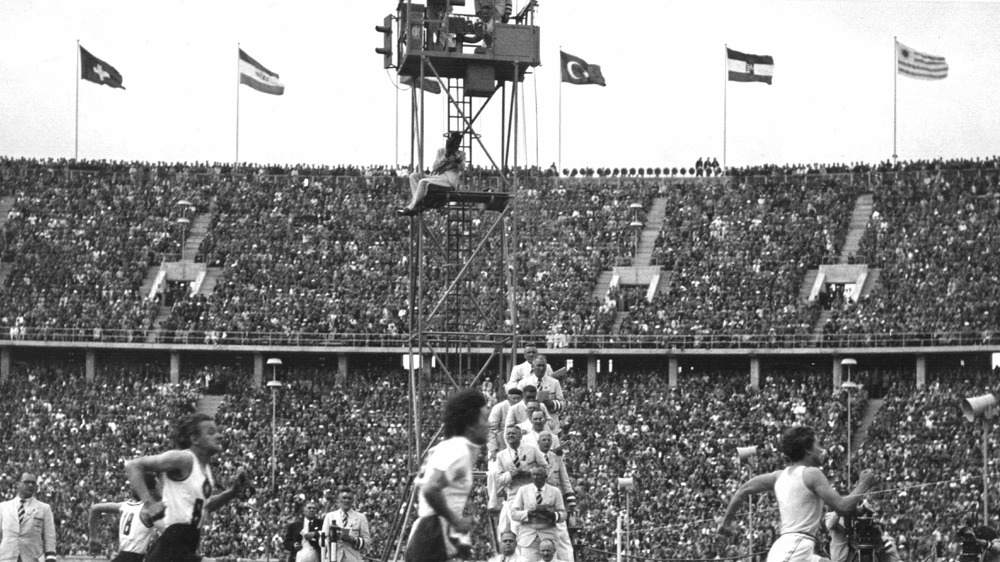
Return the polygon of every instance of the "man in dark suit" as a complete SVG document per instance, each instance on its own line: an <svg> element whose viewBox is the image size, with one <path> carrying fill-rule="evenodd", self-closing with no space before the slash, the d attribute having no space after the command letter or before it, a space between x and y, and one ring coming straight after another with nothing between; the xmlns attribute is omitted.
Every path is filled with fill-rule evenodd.
<svg viewBox="0 0 1000 562"><path fill-rule="evenodd" d="M290 552L287 562L319 562L321 552L319 540L323 520L317 517L318 507L315 502L307 502L303 508L303 517L295 520L287 526L283 544L284 548Z"/></svg>

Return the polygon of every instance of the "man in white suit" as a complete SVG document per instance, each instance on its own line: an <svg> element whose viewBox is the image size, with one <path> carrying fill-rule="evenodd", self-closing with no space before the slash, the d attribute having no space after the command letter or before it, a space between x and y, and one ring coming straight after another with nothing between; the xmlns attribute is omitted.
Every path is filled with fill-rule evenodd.
<svg viewBox="0 0 1000 562"><path fill-rule="evenodd" d="M338 499L339 509L326 514L323 520L322 531L328 539L324 547L324 555L322 560L331 560L335 562L363 562L363 553L367 551L371 543L369 524L365 515L354 509L355 494L351 489L342 486Z"/></svg>
<svg viewBox="0 0 1000 562"><path fill-rule="evenodd" d="M44 556L45 562L56 562L56 535L54 519L50 506L34 497L38 487L37 476L26 472L21 476L16 497L0 504L0 562L35 562Z"/></svg>
<svg viewBox="0 0 1000 562"><path fill-rule="evenodd" d="M518 555L528 560L537 560L540 555L540 542L546 538L558 542L557 524L565 521L567 515L562 495L559 489L547 483L548 467L539 466L532 469L532 485L526 485L519 488L516 493L510 511L512 520L520 524L517 530Z"/></svg>

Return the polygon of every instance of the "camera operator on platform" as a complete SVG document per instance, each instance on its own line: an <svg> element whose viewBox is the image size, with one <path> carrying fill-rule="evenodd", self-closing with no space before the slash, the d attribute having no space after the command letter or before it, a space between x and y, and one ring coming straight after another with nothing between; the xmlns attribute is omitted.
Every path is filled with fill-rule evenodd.
<svg viewBox="0 0 1000 562"><path fill-rule="evenodd" d="M961 553L959 557L959 562L1000 562L1000 535L993 529L985 525L977 525L977 517L973 515L966 518L964 526L959 529L956 535L961 542Z"/></svg>
<svg viewBox="0 0 1000 562"><path fill-rule="evenodd" d="M830 533L830 562L866 562L874 560L881 562L901 562L900 557L894 541L885 535L884 530L875 520L877 512L869 500L864 500L851 516L844 517L834 512L828 512L824 517L824 525Z"/></svg>

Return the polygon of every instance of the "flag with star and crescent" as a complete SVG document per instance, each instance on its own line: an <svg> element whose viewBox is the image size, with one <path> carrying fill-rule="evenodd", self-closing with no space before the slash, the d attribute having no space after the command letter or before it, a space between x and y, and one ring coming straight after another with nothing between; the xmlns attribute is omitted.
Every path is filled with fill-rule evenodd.
<svg viewBox="0 0 1000 562"><path fill-rule="evenodd" d="M81 46L80 49L81 79L115 88L125 89L122 84L123 80L122 75L112 66L93 55Z"/></svg>
<svg viewBox="0 0 1000 562"><path fill-rule="evenodd" d="M577 85L594 84L602 86L606 86L606 82L599 65L593 65L576 56L560 51L561 59L561 81Z"/></svg>

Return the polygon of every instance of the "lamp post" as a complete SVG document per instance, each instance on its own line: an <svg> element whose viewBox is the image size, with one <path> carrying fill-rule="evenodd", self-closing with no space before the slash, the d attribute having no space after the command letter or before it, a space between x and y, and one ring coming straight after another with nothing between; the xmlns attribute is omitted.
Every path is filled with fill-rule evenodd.
<svg viewBox="0 0 1000 562"><path fill-rule="evenodd" d="M851 372L851 368L857 365L856 359L851 358L846 358L841 361L841 365L847 368L848 380L840 386L847 392L847 445L847 476L846 485L849 487L851 483L852 459L852 395L851 390L861 387L852 381Z"/></svg>
<svg viewBox="0 0 1000 562"><path fill-rule="evenodd" d="M187 225L191 222L187 217L179 217L176 222L180 226L181 234L180 238L181 256L183 255L183 250L185 242Z"/></svg>
<svg viewBox="0 0 1000 562"><path fill-rule="evenodd" d="M753 477L753 462L757 455L757 446L747 446L745 447L737 447L738 460L742 465L742 461L747 460L748 479ZM748 560L752 560L753 554L754 535L753 520L753 509L756 498L751 498L748 504Z"/></svg>
<svg viewBox="0 0 1000 562"><path fill-rule="evenodd" d="M628 543L630 539L630 491L634 489L634 479L630 477L619 477L617 481L619 491L624 491L626 502L626 506L624 516L619 513L617 528L618 539L617 554L617 562L621 562L623 555L627 556L629 552Z"/></svg>
<svg viewBox="0 0 1000 562"><path fill-rule="evenodd" d="M276 367L282 365L281 359L272 357L267 360L266 364L272 366L272 379L267 383L267 387L271 390L272 400L271 439L271 457L270 461L271 467L271 480L272 492L276 492L276 398L277 390L282 387L282 383L276 380Z"/></svg>
<svg viewBox="0 0 1000 562"><path fill-rule="evenodd" d="M982 499L983 509L983 524L988 526L989 520L988 498L989 482L988 471L987 440L988 432L987 421L995 416L998 410L998 401L996 396L992 394L987 394L979 396L967 398L962 401L961 406L963 414L967 421L972 422L978 417L982 419L982 440L983 472L982 476L983 484L983 495Z"/></svg>

